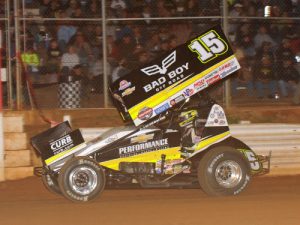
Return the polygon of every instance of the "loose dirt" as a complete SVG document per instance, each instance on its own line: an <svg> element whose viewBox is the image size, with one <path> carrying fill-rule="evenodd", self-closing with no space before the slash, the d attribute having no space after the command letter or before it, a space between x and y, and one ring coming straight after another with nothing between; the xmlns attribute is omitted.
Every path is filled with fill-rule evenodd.
<svg viewBox="0 0 300 225"><path fill-rule="evenodd" d="M238 196L232 197L208 197L200 189L113 189L105 190L100 198L91 203L83 204L75 204L65 199L61 196L50 193L44 188L40 179L35 177L17 181L5 182L0 183L0 225L7 225L95 225L193 225L300 225L300 176L291 176L289 177L266 177L254 178L248 189Z"/></svg>

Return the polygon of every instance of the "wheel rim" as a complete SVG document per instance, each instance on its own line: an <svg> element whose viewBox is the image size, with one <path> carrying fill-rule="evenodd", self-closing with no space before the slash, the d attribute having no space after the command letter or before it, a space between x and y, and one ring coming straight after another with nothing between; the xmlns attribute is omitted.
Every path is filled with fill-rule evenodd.
<svg viewBox="0 0 300 225"><path fill-rule="evenodd" d="M242 179L242 177L243 175L241 166L236 162L231 160L221 162L216 168L215 173L216 180L220 186L224 187L225 188L232 188L238 185Z"/></svg>
<svg viewBox="0 0 300 225"><path fill-rule="evenodd" d="M70 173L69 180L70 186L74 192L75 192L80 195L87 195L93 192L97 186L98 180L96 171L89 167L78 167L80 168L76 168Z"/></svg>

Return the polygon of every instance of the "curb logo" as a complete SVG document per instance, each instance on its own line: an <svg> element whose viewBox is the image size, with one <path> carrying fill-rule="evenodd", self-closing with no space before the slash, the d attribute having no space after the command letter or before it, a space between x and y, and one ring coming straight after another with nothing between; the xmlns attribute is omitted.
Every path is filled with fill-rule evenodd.
<svg viewBox="0 0 300 225"><path fill-rule="evenodd" d="M171 66L176 60L176 51L174 51L163 60L162 61L162 67L161 67L158 65L153 65L142 69L140 70L146 74L146 75L151 76L159 73L160 74L166 74L167 70L167 68Z"/></svg>
<svg viewBox="0 0 300 225"><path fill-rule="evenodd" d="M72 143L72 139L68 134L68 136L61 138L51 143L50 144L52 150L54 151L65 147Z"/></svg>

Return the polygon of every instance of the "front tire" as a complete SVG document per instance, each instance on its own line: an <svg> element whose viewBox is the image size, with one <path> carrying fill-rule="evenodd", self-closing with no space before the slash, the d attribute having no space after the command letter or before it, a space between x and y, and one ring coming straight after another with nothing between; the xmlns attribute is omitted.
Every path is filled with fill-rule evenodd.
<svg viewBox="0 0 300 225"><path fill-rule="evenodd" d="M217 196L236 195L243 191L248 185L250 181L251 177L249 164L241 153L235 149L227 146L217 147L209 150L203 157L199 162L198 173L198 177L199 183L204 192L208 194L208 195Z"/></svg>
<svg viewBox="0 0 300 225"><path fill-rule="evenodd" d="M59 175L58 179L58 183L63 195L70 200L76 202L85 202L93 200L97 198L102 192L104 188L105 184L105 175L100 165L95 161L87 157L75 157L66 162L62 168Z"/></svg>
<svg viewBox="0 0 300 225"><path fill-rule="evenodd" d="M43 173L42 176L42 181L45 187L52 193L57 194L61 194L61 193L58 183L57 179L55 177L49 176L51 175L47 173Z"/></svg>

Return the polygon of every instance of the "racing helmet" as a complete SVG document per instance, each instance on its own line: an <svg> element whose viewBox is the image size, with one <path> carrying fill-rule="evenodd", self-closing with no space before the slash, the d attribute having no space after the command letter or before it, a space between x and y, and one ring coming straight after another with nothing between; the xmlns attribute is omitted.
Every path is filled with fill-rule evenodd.
<svg viewBox="0 0 300 225"><path fill-rule="evenodd" d="M198 115L197 110L191 110L187 111L181 112L179 116L178 115L179 121L179 126L182 127L189 125Z"/></svg>

